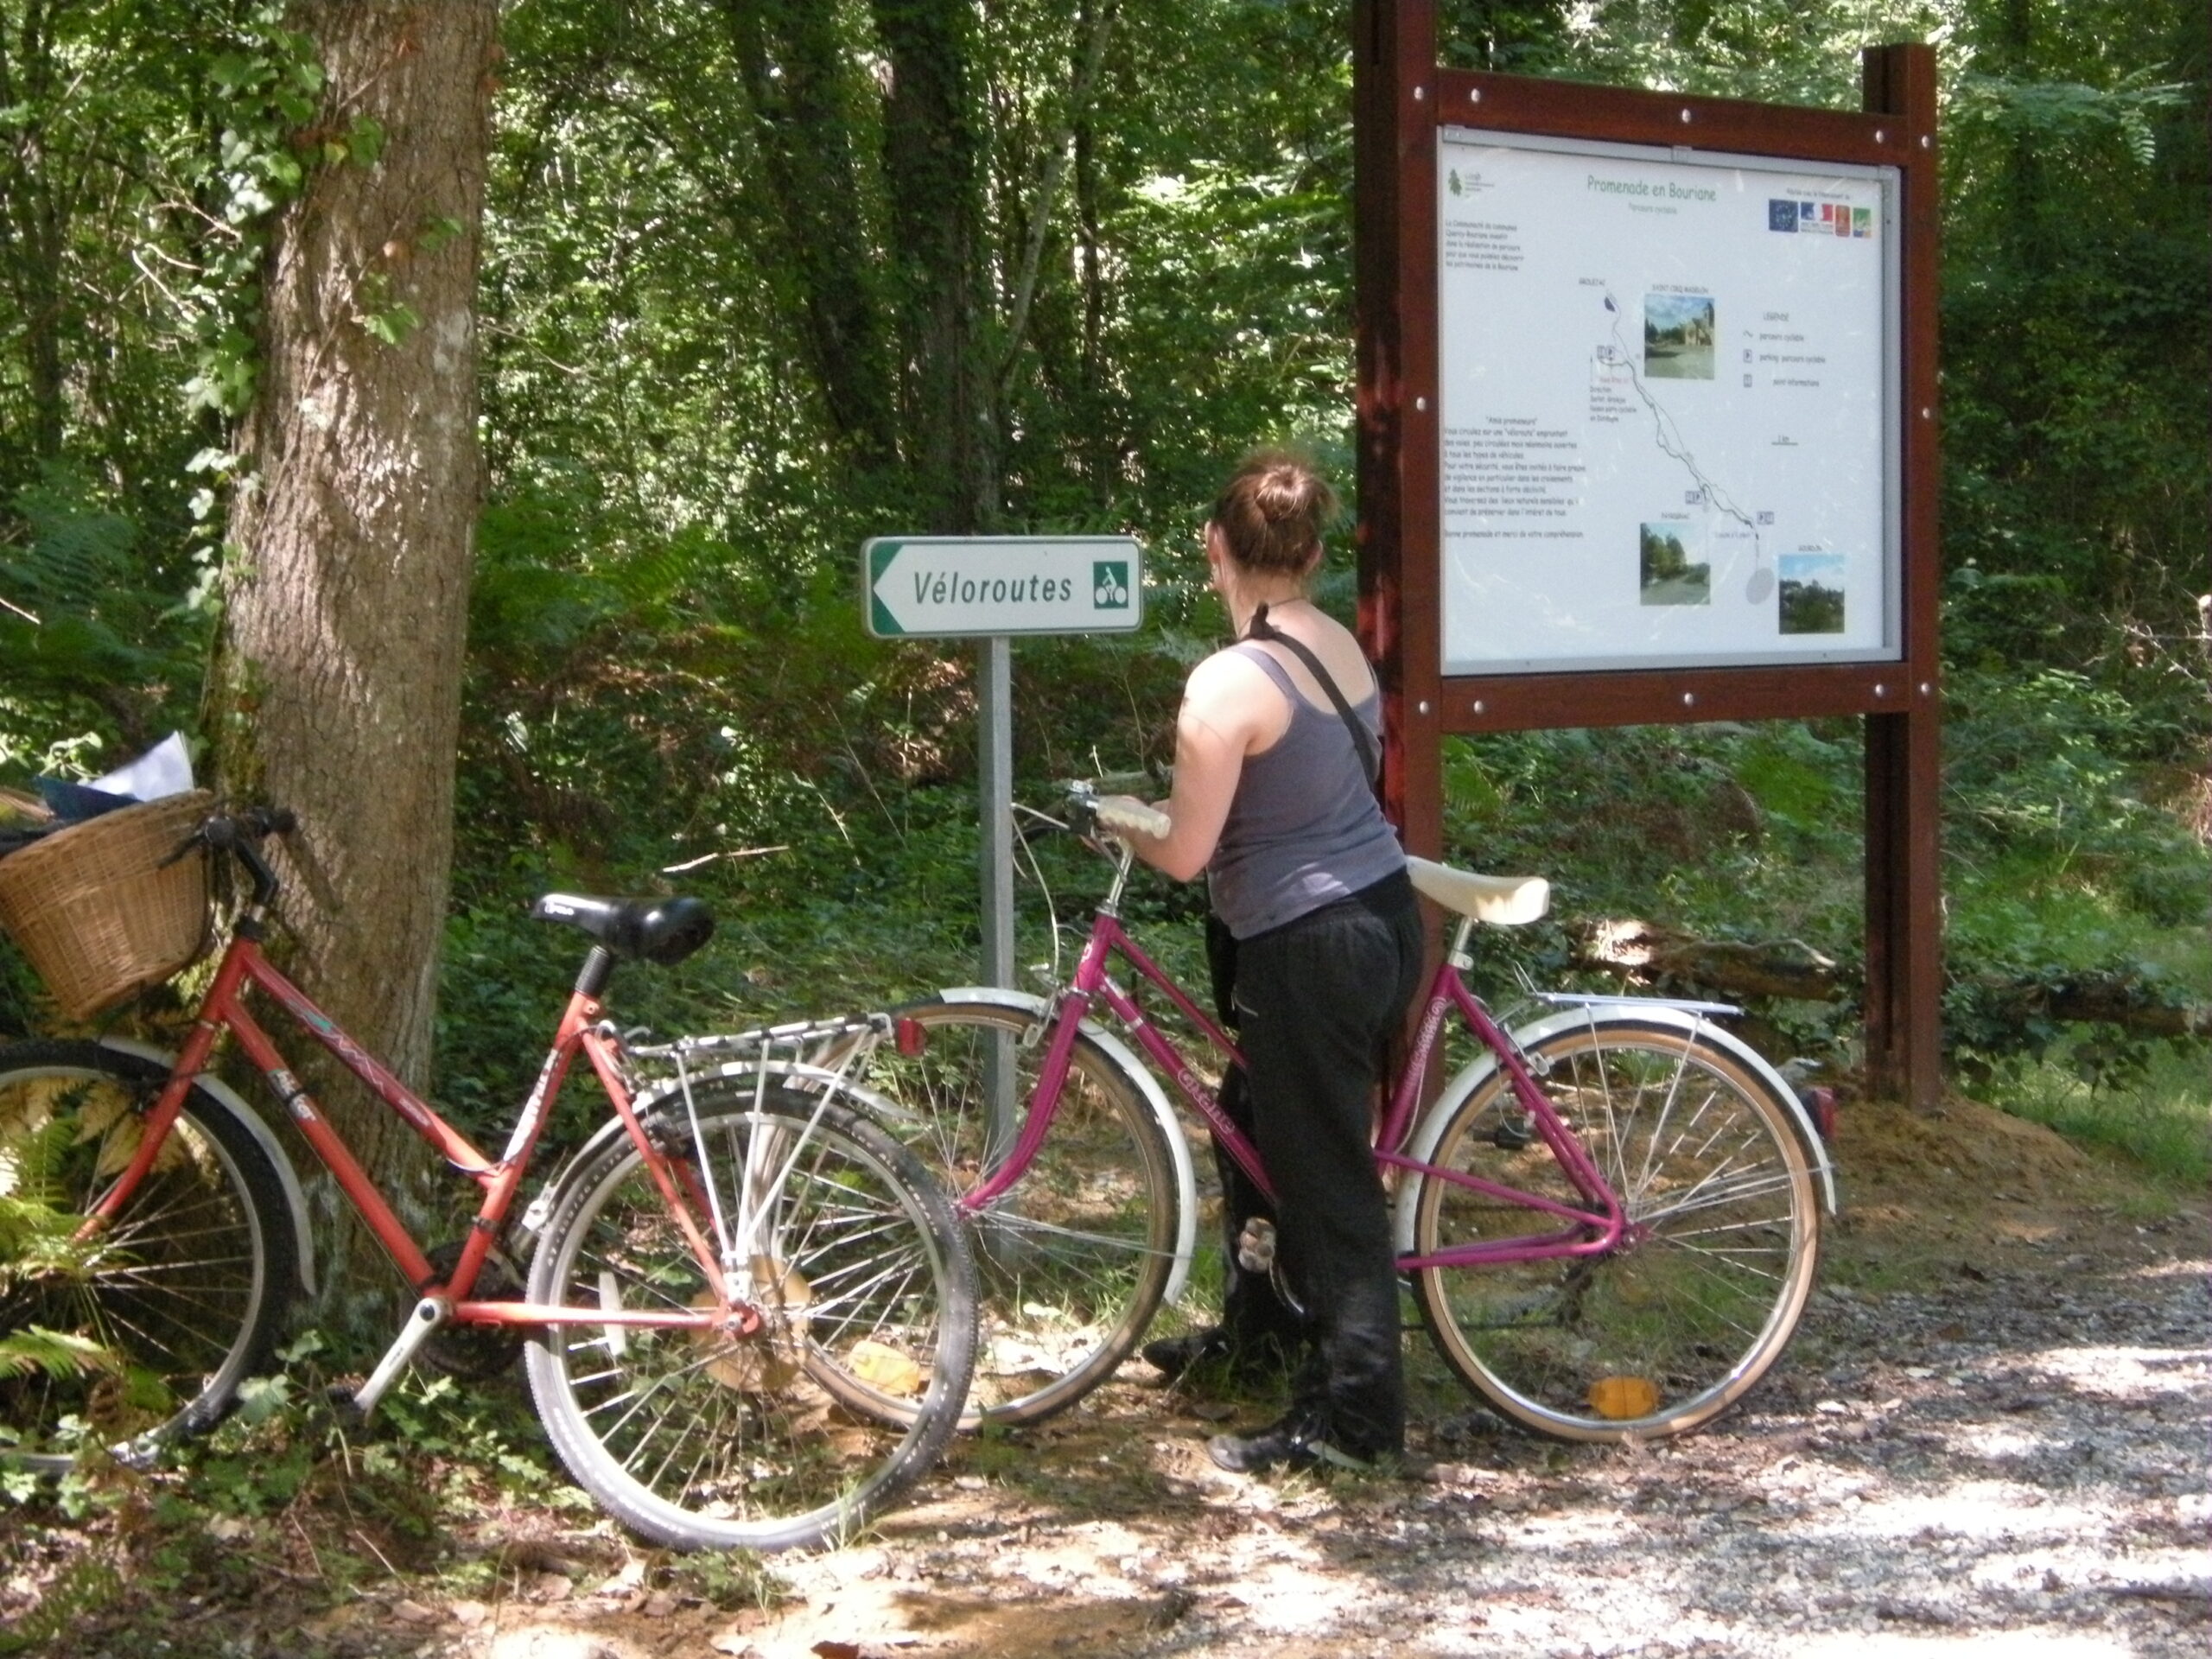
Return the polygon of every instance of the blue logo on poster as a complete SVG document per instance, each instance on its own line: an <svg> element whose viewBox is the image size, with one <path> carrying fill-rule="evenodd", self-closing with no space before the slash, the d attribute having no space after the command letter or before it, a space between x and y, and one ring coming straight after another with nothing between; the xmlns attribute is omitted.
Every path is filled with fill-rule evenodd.
<svg viewBox="0 0 2212 1659"><path fill-rule="evenodd" d="M1796 232L1799 217L1797 202L1791 200L1770 199L1769 204L1770 230L1777 232Z"/></svg>

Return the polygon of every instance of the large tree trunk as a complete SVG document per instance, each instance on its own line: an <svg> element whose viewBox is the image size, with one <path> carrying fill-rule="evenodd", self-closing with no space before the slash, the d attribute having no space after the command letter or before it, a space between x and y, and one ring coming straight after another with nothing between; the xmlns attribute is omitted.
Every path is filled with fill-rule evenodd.
<svg viewBox="0 0 2212 1659"><path fill-rule="evenodd" d="M234 558L215 693L220 773L226 788L294 807L302 828L283 855L296 975L348 1031L414 1085L428 1081L439 944L448 893L466 605L480 489L474 308L497 16L495 0L318 0L294 7L291 22L315 39L329 80L316 137L342 138L365 116L383 128L382 154L317 166L279 224L267 276L261 378L241 444L253 467L232 513ZM429 1160L404 1122L334 1077L327 1065L308 1074L332 1118L372 1172L404 1189L415 1185ZM355 1278L364 1239L342 1225L334 1237L333 1294Z"/></svg>
<svg viewBox="0 0 2212 1659"><path fill-rule="evenodd" d="M982 166L970 84L973 22L967 0L874 0L874 16L891 71L883 137L890 241L899 289L899 332L902 357L901 412L914 512L931 533L971 533L995 529L1001 505L994 367L984 332Z"/></svg>

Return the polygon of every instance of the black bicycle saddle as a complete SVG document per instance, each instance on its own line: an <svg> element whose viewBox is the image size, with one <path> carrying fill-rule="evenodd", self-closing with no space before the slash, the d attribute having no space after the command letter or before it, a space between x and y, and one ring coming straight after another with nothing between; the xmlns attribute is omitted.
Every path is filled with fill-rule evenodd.
<svg viewBox="0 0 2212 1659"><path fill-rule="evenodd" d="M581 929L616 957L674 965L693 954L709 940L715 923L705 903L690 897L622 899L549 893L537 899L530 912L534 918L557 922Z"/></svg>

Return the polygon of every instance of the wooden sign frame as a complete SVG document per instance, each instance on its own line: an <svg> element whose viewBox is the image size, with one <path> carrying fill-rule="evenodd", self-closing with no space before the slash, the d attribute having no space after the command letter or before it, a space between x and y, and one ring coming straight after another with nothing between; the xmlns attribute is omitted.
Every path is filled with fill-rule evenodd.
<svg viewBox="0 0 2212 1659"><path fill-rule="evenodd" d="M1410 852L1434 856L1442 837L1440 745L1444 735L1549 728L1853 715L1865 718L1866 1051L1871 1087L1929 1105L1940 1096L1941 915L1938 830L1940 775L1937 349L1938 216L1934 49L1917 44L1868 48L1862 59L1863 112L1770 105L1442 68L1436 62L1435 0L1355 0L1354 15L1356 283L1361 634L1382 683L1386 729L1385 799ZM1900 181L1899 401L1901 661L1444 676L1441 670L1441 535L1437 190L1438 134L1444 127L1896 168Z"/></svg>

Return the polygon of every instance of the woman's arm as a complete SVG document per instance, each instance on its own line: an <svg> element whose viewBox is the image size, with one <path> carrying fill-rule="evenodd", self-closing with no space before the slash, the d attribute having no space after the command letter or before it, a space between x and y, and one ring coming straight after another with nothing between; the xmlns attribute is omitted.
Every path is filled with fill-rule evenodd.
<svg viewBox="0 0 2212 1659"><path fill-rule="evenodd" d="M1203 871L1216 849L1247 754L1272 745L1287 724L1290 710L1262 671L1240 657L1223 652L1200 664L1190 677L1178 719L1174 779L1170 798L1159 804L1173 822L1169 834L1158 839L1135 835L1129 838L1139 857L1177 880L1189 880Z"/></svg>

